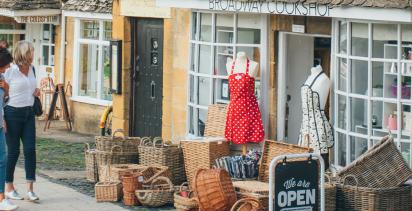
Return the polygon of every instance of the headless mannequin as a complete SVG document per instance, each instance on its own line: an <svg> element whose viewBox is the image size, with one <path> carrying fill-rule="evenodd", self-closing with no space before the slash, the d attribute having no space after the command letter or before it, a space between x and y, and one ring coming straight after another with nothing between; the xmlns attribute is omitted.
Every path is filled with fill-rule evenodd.
<svg viewBox="0 0 412 211"><path fill-rule="evenodd" d="M245 52L238 52L236 56L233 72L233 74L242 73L246 73L247 59L248 59ZM258 63L249 59L249 71L248 73L250 77L254 78L257 76L258 70ZM227 72L230 77L231 74L233 62L233 59L229 57L227 60L226 67ZM245 143L242 147L242 154L245 155L247 154L247 147Z"/></svg>
<svg viewBox="0 0 412 211"><path fill-rule="evenodd" d="M316 67L312 67L311 69L311 73L305 83L305 85L309 85L312 84L312 88L311 86L312 91L317 92L319 95L319 99L320 107L323 111L324 110L328 97L331 84L330 80L327 75L323 73L323 74L319 75L323 70L321 66L320 65L316 65ZM324 160L325 164L325 169L326 171L329 167L329 153L325 153L327 154L321 154ZM305 136L306 141L309 141L309 135Z"/></svg>

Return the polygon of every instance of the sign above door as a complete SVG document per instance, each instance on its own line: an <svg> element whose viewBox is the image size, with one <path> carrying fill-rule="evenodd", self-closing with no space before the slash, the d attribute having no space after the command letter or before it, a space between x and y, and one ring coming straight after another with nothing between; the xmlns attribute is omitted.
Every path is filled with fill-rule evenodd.
<svg viewBox="0 0 412 211"><path fill-rule="evenodd" d="M58 15L48 15L44 16L18 16L13 18L19 23L31 23L48 24L59 24L60 20L60 16Z"/></svg>

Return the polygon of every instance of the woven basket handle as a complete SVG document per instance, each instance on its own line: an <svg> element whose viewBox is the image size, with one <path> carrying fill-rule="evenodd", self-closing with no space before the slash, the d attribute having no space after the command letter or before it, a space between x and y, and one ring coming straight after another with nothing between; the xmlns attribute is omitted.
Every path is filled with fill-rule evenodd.
<svg viewBox="0 0 412 211"><path fill-rule="evenodd" d="M153 144L149 143L147 142L152 142L152 141L150 137L144 137L141 139L140 146L149 146Z"/></svg>
<svg viewBox="0 0 412 211"><path fill-rule="evenodd" d="M261 206L260 202L256 199L252 198L243 198L245 199L241 199L236 202L232 207L230 211L237 211L237 209L240 205L250 203L255 203L259 205L260 208ZM251 209L254 210L259 210L257 209Z"/></svg>
<svg viewBox="0 0 412 211"><path fill-rule="evenodd" d="M153 147L159 147L159 148L163 147L163 139L160 137L155 137L153 140ZM157 145L157 143L159 143L160 141L160 145Z"/></svg>
<svg viewBox="0 0 412 211"><path fill-rule="evenodd" d="M179 187L179 192L182 192L182 190L184 187L188 187L188 182L183 182Z"/></svg>
<svg viewBox="0 0 412 211"><path fill-rule="evenodd" d="M156 178L152 181L150 188L151 189L155 188L154 187L154 184L159 181L165 181L169 186L171 191L172 189L173 191L174 187L170 179L166 177L160 176Z"/></svg>
<svg viewBox="0 0 412 211"><path fill-rule="evenodd" d="M126 140L125 134L123 129L117 129L113 132L112 137L113 140L115 137L119 137L121 136L116 136L117 133L121 133L122 134L121 138L124 140Z"/></svg>
<svg viewBox="0 0 412 211"><path fill-rule="evenodd" d="M146 200L146 199L148 196L147 192L139 192L137 197L138 197L139 200Z"/></svg>
<svg viewBox="0 0 412 211"><path fill-rule="evenodd" d="M111 152L112 153L114 153L116 148L117 148L121 149L118 151L122 153L123 152L122 148L118 145L114 145L113 147L112 145Z"/></svg>
<svg viewBox="0 0 412 211"><path fill-rule="evenodd" d="M345 176L342 180L343 188L345 185L345 183L348 178L353 178L356 184L356 188L358 188L358 183L359 185L358 179L356 178L357 177L351 174L349 174Z"/></svg>
<svg viewBox="0 0 412 211"><path fill-rule="evenodd" d="M89 143L85 143L85 151L91 150L90 149L90 144Z"/></svg>

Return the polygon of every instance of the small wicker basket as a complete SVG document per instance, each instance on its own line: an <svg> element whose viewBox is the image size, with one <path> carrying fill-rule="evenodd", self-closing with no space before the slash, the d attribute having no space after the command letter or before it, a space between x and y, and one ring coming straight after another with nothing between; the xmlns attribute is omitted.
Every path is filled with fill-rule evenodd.
<svg viewBox="0 0 412 211"><path fill-rule="evenodd" d="M152 207L158 207L171 203L173 203L173 199L174 187L172 183L169 178L165 177L159 177L152 181L152 184L150 188L151 189L141 190L136 190L135 193L139 201L143 206ZM156 185L156 187L155 188L155 184L159 184L159 182L165 183L168 185ZM154 189L157 187L167 187L163 189Z"/></svg>
<svg viewBox="0 0 412 211"><path fill-rule="evenodd" d="M97 202L115 202L119 200L121 198L122 194L122 187L121 183L117 182L97 182L95 186L95 197Z"/></svg>
<svg viewBox="0 0 412 211"><path fill-rule="evenodd" d="M98 167L96 157L96 151L95 149L91 149L89 144L87 143L85 143L85 155L86 173L86 179L91 182L98 182L99 180L98 171Z"/></svg>
<svg viewBox="0 0 412 211"><path fill-rule="evenodd" d="M125 175L140 173L148 169L149 167L143 165L135 164L114 164L110 165L107 165L99 166L99 177L100 181L108 181L121 182L122 177Z"/></svg>
<svg viewBox="0 0 412 211"><path fill-rule="evenodd" d="M199 210L199 206L197 201L193 194L193 191L189 190L188 183L186 182L179 187L179 191L176 191L174 194L174 206L177 210L178 211L197 211ZM186 196L182 196L183 192Z"/></svg>

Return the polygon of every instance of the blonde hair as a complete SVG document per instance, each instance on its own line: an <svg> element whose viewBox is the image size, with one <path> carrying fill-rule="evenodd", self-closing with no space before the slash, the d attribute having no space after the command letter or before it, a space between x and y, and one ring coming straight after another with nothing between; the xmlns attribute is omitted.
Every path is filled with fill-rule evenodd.
<svg viewBox="0 0 412 211"><path fill-rule="evenodd" d="M25 40L17 42L16 46L13 51L13 56L15 64L20 65L18 66L25 65L31 65L34 55L34 46L30 41L26 41Z"/></svg>

